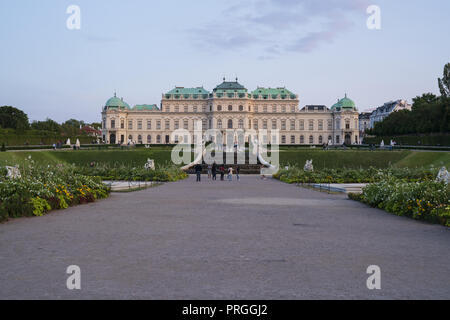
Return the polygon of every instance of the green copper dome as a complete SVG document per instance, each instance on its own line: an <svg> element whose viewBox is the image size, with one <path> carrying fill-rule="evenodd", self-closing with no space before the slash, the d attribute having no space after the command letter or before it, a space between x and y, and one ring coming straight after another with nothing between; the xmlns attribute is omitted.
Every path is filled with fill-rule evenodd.
<svg viewBox="0 0 450 320"><path fill-rule="evenodd" d="M149 104L145 104L141 105L137 105L133 107L133 110L138 111L158 111L160 110L156 104L148 105Z"/></svg>
<svg viewBox="0 0 450 320"><path fill-rule="evenodd" d="M115 93L114 97L111 98L106 102L105 106L105 110L107 108L115 108L126 109L130 109L130 107L125 101L124 102L122 97L122 99L117 97Z"/></svg>
<svg viewBox="0 0 450 320"><path fill-rule="evenodd" d="M345 97L341 99L335 104L330 108L333 110L338 110L336 111L345 110L352 110L356 111L357 110L356 105L353 100L349 99L346 94Z"/></svg>

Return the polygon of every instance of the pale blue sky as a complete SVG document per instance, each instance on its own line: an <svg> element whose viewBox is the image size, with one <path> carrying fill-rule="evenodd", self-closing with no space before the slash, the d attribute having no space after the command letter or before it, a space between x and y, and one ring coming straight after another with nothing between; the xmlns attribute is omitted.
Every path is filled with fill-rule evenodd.
<svg viewBox="0 0 450 320"><path fill-rule="evenodd" d="M410 99L425 92L438 93L437 78L441 77L444 64L450 61L449 20L450 0L421 1L417 0L276 0L225 1L205 0L186 1L103 0L0 0L0 105L12 105L25 111L32 120L42 120L48 117L58 121L74 118L90 121L100 121L101 108L114 91L131 105L160 103L162 93L176 86L202 86L211 91L223 78L234 79L237 75L241 83L251 90L259 86L285 86L299 95L301 107L307 104L323 104L330 106L346 93L354 100L361 111L372 108L392 99L403 98ZM378 31L368 30L366 9L371 3L381 7L382 29ZM81 7L81 30L68 30L66 9L71 3Z"/></svg>

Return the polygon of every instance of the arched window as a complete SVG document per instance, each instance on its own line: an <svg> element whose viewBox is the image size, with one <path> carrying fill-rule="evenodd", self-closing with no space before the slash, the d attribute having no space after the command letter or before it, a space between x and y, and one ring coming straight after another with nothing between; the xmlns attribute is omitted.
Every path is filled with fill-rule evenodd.
<svg viewBox="0 0 450 320"><path fill-rule="evenodd" d="M147 143L150 144L152 143L152 139L151 135L147 135Z"/></svg>
<svg viewBox="0 0 450 320"><path fill-rule="evenodd" d="M241 118L238 123L238 127L239 129L243 129L244 127L244 122Z"/></svg>
<svg viewBox="0 0 450 320"><path fill-rule="evenodd" d="M222 106L220 105L217 106L217 111L222 111Z"/></svg>
<svg viewBox="0 0 450 320"><path fill-rule="evenodd" d="M161 136L159 135L157 135L157 139L156 140L158 141L156 141L159 145L161 142Z"/></svg>
<svg viewBox="0 0 450 320"><path fill-rule="evenodd" d="M304 144L304 137L302 134L300 137L300 144Z"/></svg>
<svg viewBox="0 0 450 320"><path fill-rule="evenodd" d="M323 142L323 137L321 136L319 136L319 144L322 144Z"/></svg>
<svg viewBox="0 0 450 320"><path fill-rule="evenodd" d="M228 111L232 111L233 109L232 105L229 105L228 107Z"/></svg>
<svg viewBox="0 0 450 320"><path fill-rule="evenodd" d="M244 108L241 104L239 107L239 111L243 111L244 109Z"/></svg>
<svg viewBox="0 0 450 320"><path fill-rule="evenodd" d="M228 129L232 129L233 127L233 121L234 120L230 119L228 121Z"/></svg>
<svg viewBox="0 0 450 320"><path fill-rule="evenodd" d="M314 144L314 138L311 134L309 137L309 144Z"/></svg>
<svg viewBox="0 0 450 320"><path fill-rule="evenodd" d="M140 135L138 135L138 144L142 144L142 136Z"/></svg>

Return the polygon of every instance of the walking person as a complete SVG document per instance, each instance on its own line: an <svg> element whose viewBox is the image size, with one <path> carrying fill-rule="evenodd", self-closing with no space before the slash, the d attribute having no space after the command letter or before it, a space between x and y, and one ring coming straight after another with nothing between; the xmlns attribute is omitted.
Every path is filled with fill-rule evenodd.
<svg viewBox="0 0 450 320"><path fill-rule="evenodd" d="M196 178L196 182L200 182L201 181L201 177L202 167L200 164L196 164L195 166Z"/></svg>
<svg viewBox="0 0 450 320"><path fill-rule="evenodd" d="M207 167L208 179L211 179L212 177L212 165L210 164L209 163Z"/></svg>
<svg viewBox="0 0 450 320"><path fill-rule="evenodd" d="M217 171L217 166L215 162L214 162L212 166L212 180L215 181L216 181Z"/></svg>
<svg viewBox="0 0 450 320"><path fill-rule="evenodd" d="M232 181L233 168L230 166L228 169L228 181Z"/></svg>
<svg viewBox="0 0 450 320"><path fill-rule="evenodd" d="M240 169L238 165L236 168L236 175L237 181L240 181L240 175L239 177L240 171Z"/></svg>
<svg viewBox="0 0 450 320"><path fill-rule="evenodd" d="M222 164L219 170L220 172L220 177L221 175L220 179L221 181L225 181L224 180L225 169L223 165Z"/></svg>

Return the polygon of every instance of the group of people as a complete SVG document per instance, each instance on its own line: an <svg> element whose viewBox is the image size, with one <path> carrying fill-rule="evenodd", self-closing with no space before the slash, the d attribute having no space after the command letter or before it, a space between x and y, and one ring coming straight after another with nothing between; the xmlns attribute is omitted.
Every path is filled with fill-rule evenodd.
<svg viewBox="0 0 450 320"><path fill-rule="evenodd" d="M223 181L225 180L225 175L227 172L227 177L228 181L232 181L233 179L233 174L235 174L238 181L240 180L240 169L238 165L234 168L230 165L227 169L223 164L219 166L214 162L212 165L210 163L207 168L208 178L208 179L212 179L213 181L217 180L217 176L219 173L220 177L220 180ZM199 182L201 181L201 176L203 168L201 164L197 164L195 165L195 169L196 177L197 177L196 181Z"/></svg>

